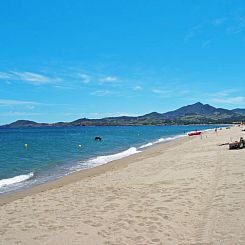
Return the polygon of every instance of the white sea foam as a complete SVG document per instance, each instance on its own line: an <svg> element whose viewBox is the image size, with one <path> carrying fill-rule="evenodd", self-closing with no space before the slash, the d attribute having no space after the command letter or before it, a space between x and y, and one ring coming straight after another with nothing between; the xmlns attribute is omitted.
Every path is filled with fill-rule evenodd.
<svg viewBox="0 0 245 245"><path fill-rule="evenodd" d="M139 147L139 149L140 149L152 146L154 143L155 142L152 142L145 144Z"/></svg>
<svg viewBox="0 0 245 245"><path fill-rule="evenodd" d="M162 138L158 139L155 143L160 143L168 141L173 140L176 138L174 137L169 137L167 138Z"/></svg>
<svg viewBox="0 0 245 245"><path fill-rule="evenodd" d="M34 173L32 172L28 173L30 174L16 176L11 178L5 179L0 180L0 188L4 187L18 183L25 181L29 179L34 176Z"/></svg>
<svg viewBox="0 0 245 245"><path fill-rule="evenodd" d="M99 156L95 158L88 161L88 165L96 166L100 165L105 164L112 161L121 159L122 158L135 154L140 152L142 152L136 149L138 148L132 147L122 152L110 155L104 156Z"/></svg>
<svg viewBox="0 0 245 245"><path fill-rule="evenodd" d="M178 135L174 137L160 138L157 140L153 142L150 142L139 147L139 149L141 149L149 147L153 145L161 143L166 142L182 137L186 136L184 135Z"/></svg>

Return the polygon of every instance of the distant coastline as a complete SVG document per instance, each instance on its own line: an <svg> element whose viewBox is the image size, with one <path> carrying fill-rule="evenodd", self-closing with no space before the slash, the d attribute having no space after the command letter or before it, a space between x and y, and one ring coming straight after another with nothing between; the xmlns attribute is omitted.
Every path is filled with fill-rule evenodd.
<svg viewBox="0 0 245 245"><path fill-rule="evenodd" d="M140 126L144 127L167 126L207 126L212 125L210 126L222 125L227 126L235 124L239 124L241 122L227 123L205 123L181 124L147 124L149 125L143 124L123 124L125 125L116 124L94 125L70 125L70 123L67 123L67 125L60 126L54 125L57 123L52 123L45 125L43 124L45 123L35 123L38 125L33 125L25 126L27 125L19 126L15 126L11 127L7 125L0 126L0 129L19 129L38 128L63 128L61 127L66 128L85 127L129 127L133 127L135 126L142 127Z"/></svg>
<svg viewBox="0 0 245 245"><path fill-rule="evenodd" d="M131 117L129 116L109 117L98 119L93 119L83 118L70 122L44 123L39 123L34 121L26 120L19 120L15 122L1 126L1 128L15 128L38 127L58 127L91 126L153 126L176 125L201 125L224 124L231 124L236 123L245 122L245 109L235 109L231 110L220 108L216 108L207 104L203 104L199 102L191 105L182 107L176 110L163 113L154 112L140 116Z"/></svg>

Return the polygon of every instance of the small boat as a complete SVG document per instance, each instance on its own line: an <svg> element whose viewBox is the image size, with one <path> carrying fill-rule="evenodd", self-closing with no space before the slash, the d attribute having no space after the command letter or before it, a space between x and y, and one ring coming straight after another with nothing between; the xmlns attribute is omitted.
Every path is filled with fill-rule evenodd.
<svg viewBox="0 0 245 245"><path fill-rule="evenodd" d="M192 132L188 133L188 136L194 136L202 134L201 133L201 131L195 131L197 132Z"/></svg>

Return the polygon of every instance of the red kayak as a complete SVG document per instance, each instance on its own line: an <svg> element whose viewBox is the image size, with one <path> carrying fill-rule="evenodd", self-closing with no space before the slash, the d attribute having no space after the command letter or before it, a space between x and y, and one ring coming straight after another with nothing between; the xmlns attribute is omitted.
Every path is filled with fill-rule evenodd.
<svg viewBox="0 0 245 245"><path fill-rule="evenodd" d="M192 132L188 133L188 136L193 136L202 134L201 133L201 131L196 131L198 132Z"/></svg>

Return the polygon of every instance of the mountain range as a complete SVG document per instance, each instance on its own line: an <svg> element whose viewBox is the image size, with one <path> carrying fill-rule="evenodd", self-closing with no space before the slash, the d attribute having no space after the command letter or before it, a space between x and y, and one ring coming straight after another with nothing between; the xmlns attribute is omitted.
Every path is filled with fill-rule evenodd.
<svg viewBox="0 0 245 245"><path fill-rule="evenodd" d="M100 119L95 119L81 118L77 120L70 122L44 123L38 123L33 121L25 120L19 120L15 122L5 125L1 126L1 128L45 127L55 127L78 126L118 126L151 125L167 125L190 124L227 124L239 122L245 122L245 109L241 109L239 108L231 110L220 108L216 108L208 104L203 104L199 102L191 105L184 106L176 110L163 113L153 112L140 116L132 117L128 116L112 117L108 117Z"/></svg>

